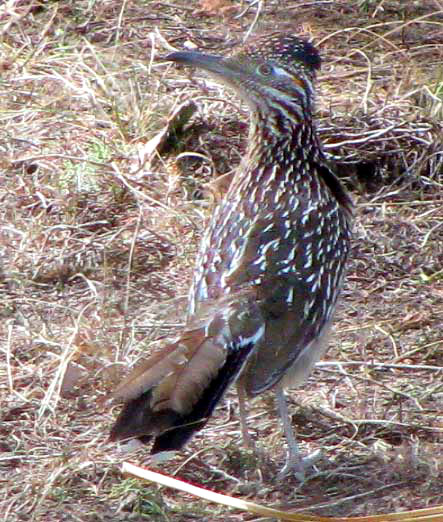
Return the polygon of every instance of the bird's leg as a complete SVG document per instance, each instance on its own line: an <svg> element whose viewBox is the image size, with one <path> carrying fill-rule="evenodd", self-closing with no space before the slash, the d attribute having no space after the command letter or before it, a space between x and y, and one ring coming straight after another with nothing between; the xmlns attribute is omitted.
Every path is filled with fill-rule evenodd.
<svg viewBox="0 0 443 522"><path fill-rule="evenodd" d="M282 387L278 386L276 393L278 410L283 427L284 432L288 447L286 461L284 466L280 473L280 476L284 476L293 471L296 471L296 476L303 480L305 475L303 461L300 455L298 444L296 440L289 415L286 398Z"/></svg>
<svg viewBox="0 0 443 522"><path fill-rule="evenodd" d="M282 387L278 386L276 393L278 409L287 443L288 448L286 460L284 467L279 473L279 477L282 478L290 473L295 472L295 476L300 480L303 481L305 477L305 469L313 465L320 456L320 452L316 452L304 458L301 457L298 445L291 422L288 411L286 397Z"/></svg>
<svg viewBox="0 0 443 522"><path fill-rule="evenodd" d="M257 463L256 472L259 482L262 482L265 471L263 467L264 460L262 450L257 446L252 438L248 428L247 421L246 392L240 377L236 385L239 404L239 414L242 437L244 446L252 452Z"/></svg>
<svg viewBox="0 0 443 522"><path fill-rule="evenodd" d="M250 435L247 423L246 393L243 385L240 379L237 383L237 392L239 404L239 409L240 423L243 442L246 447L251 450L255 450L255 444Z"/></svg>

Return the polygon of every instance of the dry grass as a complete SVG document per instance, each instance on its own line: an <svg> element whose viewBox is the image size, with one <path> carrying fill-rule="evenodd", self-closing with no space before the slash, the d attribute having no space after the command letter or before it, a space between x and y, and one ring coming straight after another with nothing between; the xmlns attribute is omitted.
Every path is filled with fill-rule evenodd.
<svg viewBox="0 0 443 522"><path fill-rule="evenodd" d="M29 520L247 520L194 499L123 478L118 471L123 455L105 439L116 412L102 401L123 374L157 339L178 329L200 234L212 204L213 190L207 185L233 168L241 158L246 133L245 112L232 109L238 102L212 83L197 76L192 79L159 59L168 44L180 48L191 42L208 50L223 51L247 33L285 26L314 38L325 60L319 88L318 119L322 138L359 205L351 266L336 324L333 346L304 389L291 395L305 407L294 410L294 421L304 452L322 448L325 454L316 467L319 473L302 486L291 479L280 485L273 480L283 458L282 440L270 397L264 396L251 404L251 426L265 451L261 481L253 457L241 448L234 395L228 397L206 429L161 470L213 489L278 506L330 515L378 513L443 504L443 335L443 138L442 111L443 7L441 2L364 1L256 2L246 12L247 2L61 1L57 2L6 0L0 7L0 293L0 400L0 510L8 521ZM161 154L145 156L149 140L156 136L178 104L192 98L199 108L186 133ZM143 449L130 457L141 465L149 460Z"/></svg>

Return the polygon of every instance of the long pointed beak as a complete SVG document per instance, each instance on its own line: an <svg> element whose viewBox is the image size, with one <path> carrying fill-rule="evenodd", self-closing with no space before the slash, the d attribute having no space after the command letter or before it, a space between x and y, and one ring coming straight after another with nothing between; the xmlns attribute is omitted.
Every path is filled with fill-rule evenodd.
<svg viewBox="0 0 443 522"><path fill-rule="evenodd" d="M238 76L238 71L233 67L231 63L221 56L211 55L193 51L180 51L169 54L165 58L166 61L172 61L179 64L199 68L207 71L226 80L232 79Z"/></svg>

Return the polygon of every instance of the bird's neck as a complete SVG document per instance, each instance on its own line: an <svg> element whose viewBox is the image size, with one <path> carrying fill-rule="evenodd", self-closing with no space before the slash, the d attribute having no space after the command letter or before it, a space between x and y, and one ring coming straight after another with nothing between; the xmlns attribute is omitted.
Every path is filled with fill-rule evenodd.
<svg viewBox="0 0 443 522"><path fill-rule="evenodd" d="M309 174L310 170L305 168L297 168L297 164L304 164L322 161L323 157L318 139L309 113L302 116L296 115L290 118L281 111L268 112L265 117L257 112L252 115L249 134L249 143L244 162L245 169L254 173L255 182L265 182L271 171L273 176L287 176L288 169ZM264 176L262 180L258 179Z"/></svg>
<svg viewBox="0 0 443 522"><path fill-rule="evenodd" d="M286 106L282 104L272 110L268 108L264 114L259 110L252 112L250 123L248 155L252 161L256 152L260 153L260 149L265 150L271 149L283 151L288 148L292 154L299 155L305 155L309 151L317 150L319 146L318 140L312 122L312 108L310 102L307 107L302 105L290 105Z"/></svg>

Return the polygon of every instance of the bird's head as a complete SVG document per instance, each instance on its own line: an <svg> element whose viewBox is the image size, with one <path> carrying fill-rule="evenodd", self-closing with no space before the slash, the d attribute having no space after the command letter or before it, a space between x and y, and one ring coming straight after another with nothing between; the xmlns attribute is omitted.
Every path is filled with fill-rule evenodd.
<svg viewBox="0 0 443 522"><path fill-rule="evenodd" d="M313 93L313 83L317 71L320 67L320 58L318 52L312 44L295 36L287 34L273 34L257 38L242 47L233 54L226 57L191 51L175 52L167 56L166 60L202 69L208 72L213 76L234 89L252 109L262 111L267 109L287 107L291 112L295 109L309 109Z"/></svg>

